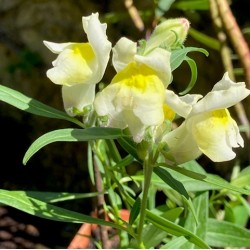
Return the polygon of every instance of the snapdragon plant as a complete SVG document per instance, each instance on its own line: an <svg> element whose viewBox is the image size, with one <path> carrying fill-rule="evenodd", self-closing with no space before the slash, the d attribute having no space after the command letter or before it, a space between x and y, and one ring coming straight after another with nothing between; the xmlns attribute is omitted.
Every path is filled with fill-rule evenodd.
<svg viewBox="0 0 250 250"><path fill-rule="evenodd" d="M168 19L156 26L149 39L138 42L122 37L113 47L106 35L107 25L100 22L98 12L82 18L84 32L88 39L88 43L57 43L44 41L45 46L57 55L46 75L55 84L62 85L62 96L65 112L57 110L5 86L0 85L0 99L26 112L45 117L66 120L72 123L72 128L59 129L42 135L28 149L23 160L24 164L42 148L50 143L61 141L66 142L88 142L88 161L89 177L94 185L99 185L97 189L98 193L78 194L52 193L48 196L39 192L14 191L0 190L0 202L42 218L73 223L89 223L101 225L103 231L106 225L117 230L120 240L118 248L197 248L250 246L250 231L229 221L217 220L217 210L218 199L229 197L229 203L237 201L239 206L244 207L249 215L250 208L241 195L250 195L249 186L241 183L242 173L235 177L231 183L208 173L195 161L202 153L215 162L223 162L235 158L234 148L243 147L244 143L236 122L231 116L228 109L248 96L250 92L243 82L233 82L226 73L210 92L204 96L197 94L187 94L196 82L197 72L195 61L187 55L192 52L200 52L207 56L207 51L201 48L184 46L190 25L188 20L184 18ZM50 203L66 200L88 197L102 196L102 209L109 219L93 217L58 207ZM185 91L180 95L171 90L173 79L172 72L180 66L185 60L190 66L192 77ZM99 85L105 73L110 57L115 71L113 79L100 89ZM126 171L127 167L135 163L141 167L141 171L131 177ZM162 190L167 201L162 204L157 203L156 194ZM129 213L129 220L121 219L120 211L125 208ZM176 118L182 118L182 123L177 127ZM97 246L104 247L105 242L98 242ZM98 176L101 176L101 189L99 184Z"/></svg>

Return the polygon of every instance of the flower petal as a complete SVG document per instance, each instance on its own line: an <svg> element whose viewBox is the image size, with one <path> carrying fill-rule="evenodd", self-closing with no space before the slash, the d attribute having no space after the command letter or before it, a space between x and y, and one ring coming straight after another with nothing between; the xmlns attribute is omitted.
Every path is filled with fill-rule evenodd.
<svg viewBox="0 0 250 250"><path fill-rule="evenodd" d="M57 54L59 54L61 52L67 47L73 44L75 44L70 42L66 43L56 43L47 41L43 41L44 45L50 50L54 53Z"/></svg>
<svg viewBox="0 0 250 250"><path fill-rule="evenodd" d="M112 62L115 69L118 73L120 71L127 66L130 62L134 61L134 57L136 53L137 47L136 43L124 37L122 37L116 44L113 48L112 50L113 52Z"/></svg>
<svg viewBox="0 0 250 250"><path fill-rule="evenodd" d="M171 69L170 64L170 59L171 53L165 50L160 48L157 48L153 50L148 54L144 56L139 55L135 55L135 61L146 65L154 70L159 78L161 79L165 87L166 87L170 84L172 77Z"/></svg>
<svg viewBox="0 0 250 250"><path fill-rule="evenodd" d="M47 71L47 75L50 80L56 84L71 86L76 84L91 83L90 80L93 74L93 70L92 63L94 59L94 55L91 46L87 43L72 43L63 49L64 50L58 55L57 59L53 62L54 68L52 68Z"/></svg>
<svg viewBox="0 0 250 250"><path fill-rule="evenodd" d="M243 140L240 134L236 123L231 117L227 110L218 110L216 111L198 115L190 118L188 122L188 126L192 131L195 140L200 150L212 160L215 162L227 161L232 159L235 157L235 153L232 150L233 147L243 146Z"/></svg>
<svg viewBox="0 0 250 250"><path fill-rule="evenodd" d="M121 71L116 74L111 83L101 92L97 94L94 104L95 109L98 115L101 116L107 115L109 120L109 126L119 126L119 128L128 127L135 141L137 142L141 140L147 126L160 125L164 119L164 112L163 108L165 96L165 90L164 85L152 69L143 64L137 64L136 62L132 62Z"/></svg>
<svg viewBox="0 0 250 250"><path fill-rule="evenodd" d="M174 157L176 163L183 163L198 158L202 153L199 149L196 142L193 137L191 133L188 130L186 126L186 125L185 121L182 125L174 130L167 134L163 137L163 141L166 142L169 149L169 154L173 157Z"/></svg>
<svg viewBox="0 0 250 250"><path fill-rule="evenodd" d="M192 109L192 105L196 103L202 96L200 95L188 95L181 97L180 97L173 92L174 91L166 90L166 104L172 108L176 113L182 117L186 118Z"/></svg>
<svg viewBox="0 0 250 250"><path fill-rule="evenodd" d="M83 111L83 108L93 103L95 96L95 85L91 84L80 84L82 85L67 86L63 86L62 89L62 94L65 111L71 116L77 115L74 112L74 108L76 108L80 111Z"/></svg>
<svg viewBox="0 0 250 250"><path fill-rule="evenodd" d="M250 90L249 90L245 87L245 83L241 82L240 83L236 83L230 80L228 76L228 73L225 73L221 81L218 82L214 87L211 92L210 92L201 100L196 104L193 107L193 109L190 115L192 115L200 113L207 112L220 109L224 109L234 105L239 102L245 98L250 94Z"/></svg>
<svg viewBox="0 0 250 250"><path fill-rule="evenodd" d="M96 83L100 81L103 76L105 70L109 59L109 55L111 50L112 45L111 44L108 40L106 34L107 24L101 24L98 17L98 13L96 13L89 16L85 17L82 18L83 28L87 35L89 43L91 45L96 57L96 63L94 63L95 69L90 82L92 83Z"/></svg>

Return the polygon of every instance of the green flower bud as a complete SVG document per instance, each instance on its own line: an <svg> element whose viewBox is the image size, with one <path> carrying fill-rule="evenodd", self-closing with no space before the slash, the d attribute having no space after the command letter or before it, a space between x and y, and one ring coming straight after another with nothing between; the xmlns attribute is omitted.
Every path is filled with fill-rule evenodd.
<svg viewBox="0 0 250 250"><path fill-rule="evenodd" d="M147 41L144 53L145 54L158 47L165 48L163 49L171 50L183 44L186 38L190 24L188 20L184 18L175 18L173 19L168 19L158 25L157 25L148 41Z"/></svg>

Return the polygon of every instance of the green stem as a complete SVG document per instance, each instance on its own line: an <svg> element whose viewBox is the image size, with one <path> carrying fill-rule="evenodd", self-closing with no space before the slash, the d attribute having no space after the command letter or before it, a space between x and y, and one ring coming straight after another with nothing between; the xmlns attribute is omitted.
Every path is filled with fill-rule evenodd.
<svg viewBox="0 0 250 250"><path fill-rule="evenodd" d="M141 248L145 248L145 247L142 241L142 235L145 217L146 215L147 201L148 195L151 179L152 174L153 170L153 167L151 163L150 156L148 160L147 158L144 162L144 169L143 167L144 173L144 184L142 201L141 206L140 215L140 219L138 229L138 239L139 247Z"/></svg>

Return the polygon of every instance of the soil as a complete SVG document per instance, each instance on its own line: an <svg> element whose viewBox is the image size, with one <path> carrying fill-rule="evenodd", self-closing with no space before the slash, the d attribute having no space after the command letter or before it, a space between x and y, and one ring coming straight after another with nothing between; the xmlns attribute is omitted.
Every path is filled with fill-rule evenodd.
<svg viewBox="0 0 250 250"><path fill-rule="evenodd" d="M25 213L13 208L5 206L0 206L0 249L54 249L67 248L75 234L78 230L81 225L77 224L72 224L52 221L39 218Z"/></svg>

